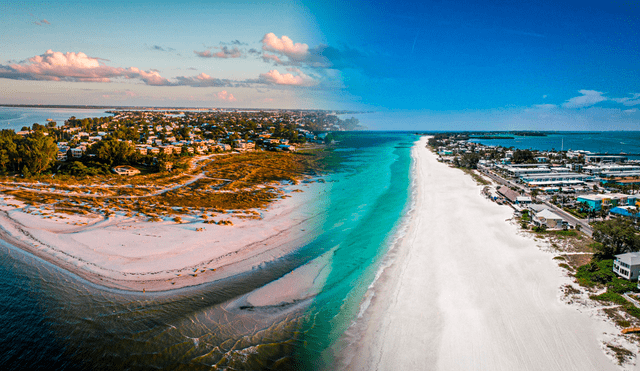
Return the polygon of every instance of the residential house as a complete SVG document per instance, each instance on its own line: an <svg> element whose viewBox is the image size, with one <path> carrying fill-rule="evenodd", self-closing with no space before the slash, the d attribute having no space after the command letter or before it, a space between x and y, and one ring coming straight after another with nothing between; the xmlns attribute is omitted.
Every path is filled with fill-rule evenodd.
<svg viewBox="0 0 640 371"><path fill-rule="evenodd" d="M534 224L536 224L540 226L543 225L550 229L558 229L568 227L569 223L565 221L562 217L547 209L545 209L535 214L533 220Z"/></svg>
<svg viewBox="0 0 640 371"><path fill-rule="evenodd" d="M81 146L80 147L72 148L70 149L72 157L75 158L80 158L83 156L85 148Z"/></svg>
<svg viewBox="0 0 640 371"><path fill-rule="evenodd" d="M638 275L640 271L640 252L632 252L628 253L616 255L613 264L613 272L619 276L631 280L638 280Z"/></svg>
<svg viewBox="0 0 640 371"><path fill-rule="evenodd" d="M117 166L112 169L116 174L121 175L125 175L130 176L135 175L140 173L140 171L130 166L123 165L121 166Z"/></svg>

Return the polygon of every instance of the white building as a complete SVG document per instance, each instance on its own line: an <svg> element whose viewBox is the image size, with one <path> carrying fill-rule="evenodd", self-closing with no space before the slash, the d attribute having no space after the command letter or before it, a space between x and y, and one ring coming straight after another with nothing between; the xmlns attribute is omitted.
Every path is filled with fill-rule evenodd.
<svg viewBox="0 0 640 371"><path fill-rule="evenodd" d="M636 280L638 279L638 275L640 271L640 252L632 252L623 254L616 255L613 264L613 272L622 277L631 280L631 279Z"/></svg>

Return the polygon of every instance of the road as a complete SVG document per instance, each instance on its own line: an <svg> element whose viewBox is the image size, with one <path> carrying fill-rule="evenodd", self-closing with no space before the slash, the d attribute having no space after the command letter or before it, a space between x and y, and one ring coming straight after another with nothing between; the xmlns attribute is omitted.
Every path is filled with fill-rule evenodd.
<svg viewBox="0 0 640 371"><path fill-rule="evenodd" d="M566 220L573 225L580 225L582 232L591 237L593 232L591 227L587 221L583 219L579 219L558 207L547 201L544 201L543 204L549 207L552 211L560 216ZM529 196L531 196L527 188L521 185L507 180L495 174L488 171L482 172L493 180L500 184L517 187L520 191Z"/></svg>

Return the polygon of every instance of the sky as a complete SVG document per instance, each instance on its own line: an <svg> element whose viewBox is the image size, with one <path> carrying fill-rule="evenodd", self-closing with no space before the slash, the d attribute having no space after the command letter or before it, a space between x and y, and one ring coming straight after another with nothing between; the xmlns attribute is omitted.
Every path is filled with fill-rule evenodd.
<svg viewBox="0 0 640 371"><path fill-rule="evenodd" d="M327 109L380 112L379 118L366 124L374 130L640 130L640 34L640 2L636 1L424 1L325 1L256 1L188 1L2 2L0 9L4 19L0 26L0 103L175 106L208 107Z"/></svg>

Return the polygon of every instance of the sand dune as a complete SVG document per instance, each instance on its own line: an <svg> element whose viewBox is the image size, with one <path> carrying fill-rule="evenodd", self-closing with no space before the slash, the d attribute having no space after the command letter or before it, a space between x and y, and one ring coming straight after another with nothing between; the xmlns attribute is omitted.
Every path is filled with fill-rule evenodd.
<svg viewBox="0 0 640 371"><path fill-rule="evenodd" d="M559 287L568 280L552 259L554 255L540 250L533 239L518 234L517 227L505 221L513 216L510 208L490 203L480 195L480 190L471 178L459 171L437 162L436 156L425 148L426 138L422 138L413 149L417 190L416 209L410 229L397 249L394 263L386 269L372 289L375 295L362 321L352 331L360 334L345 356L345 369L380 370L612 370L620 368L603 352L601 339L604 333L619 332L613 325L589 316L562 302L559 297Z"/></svg>

